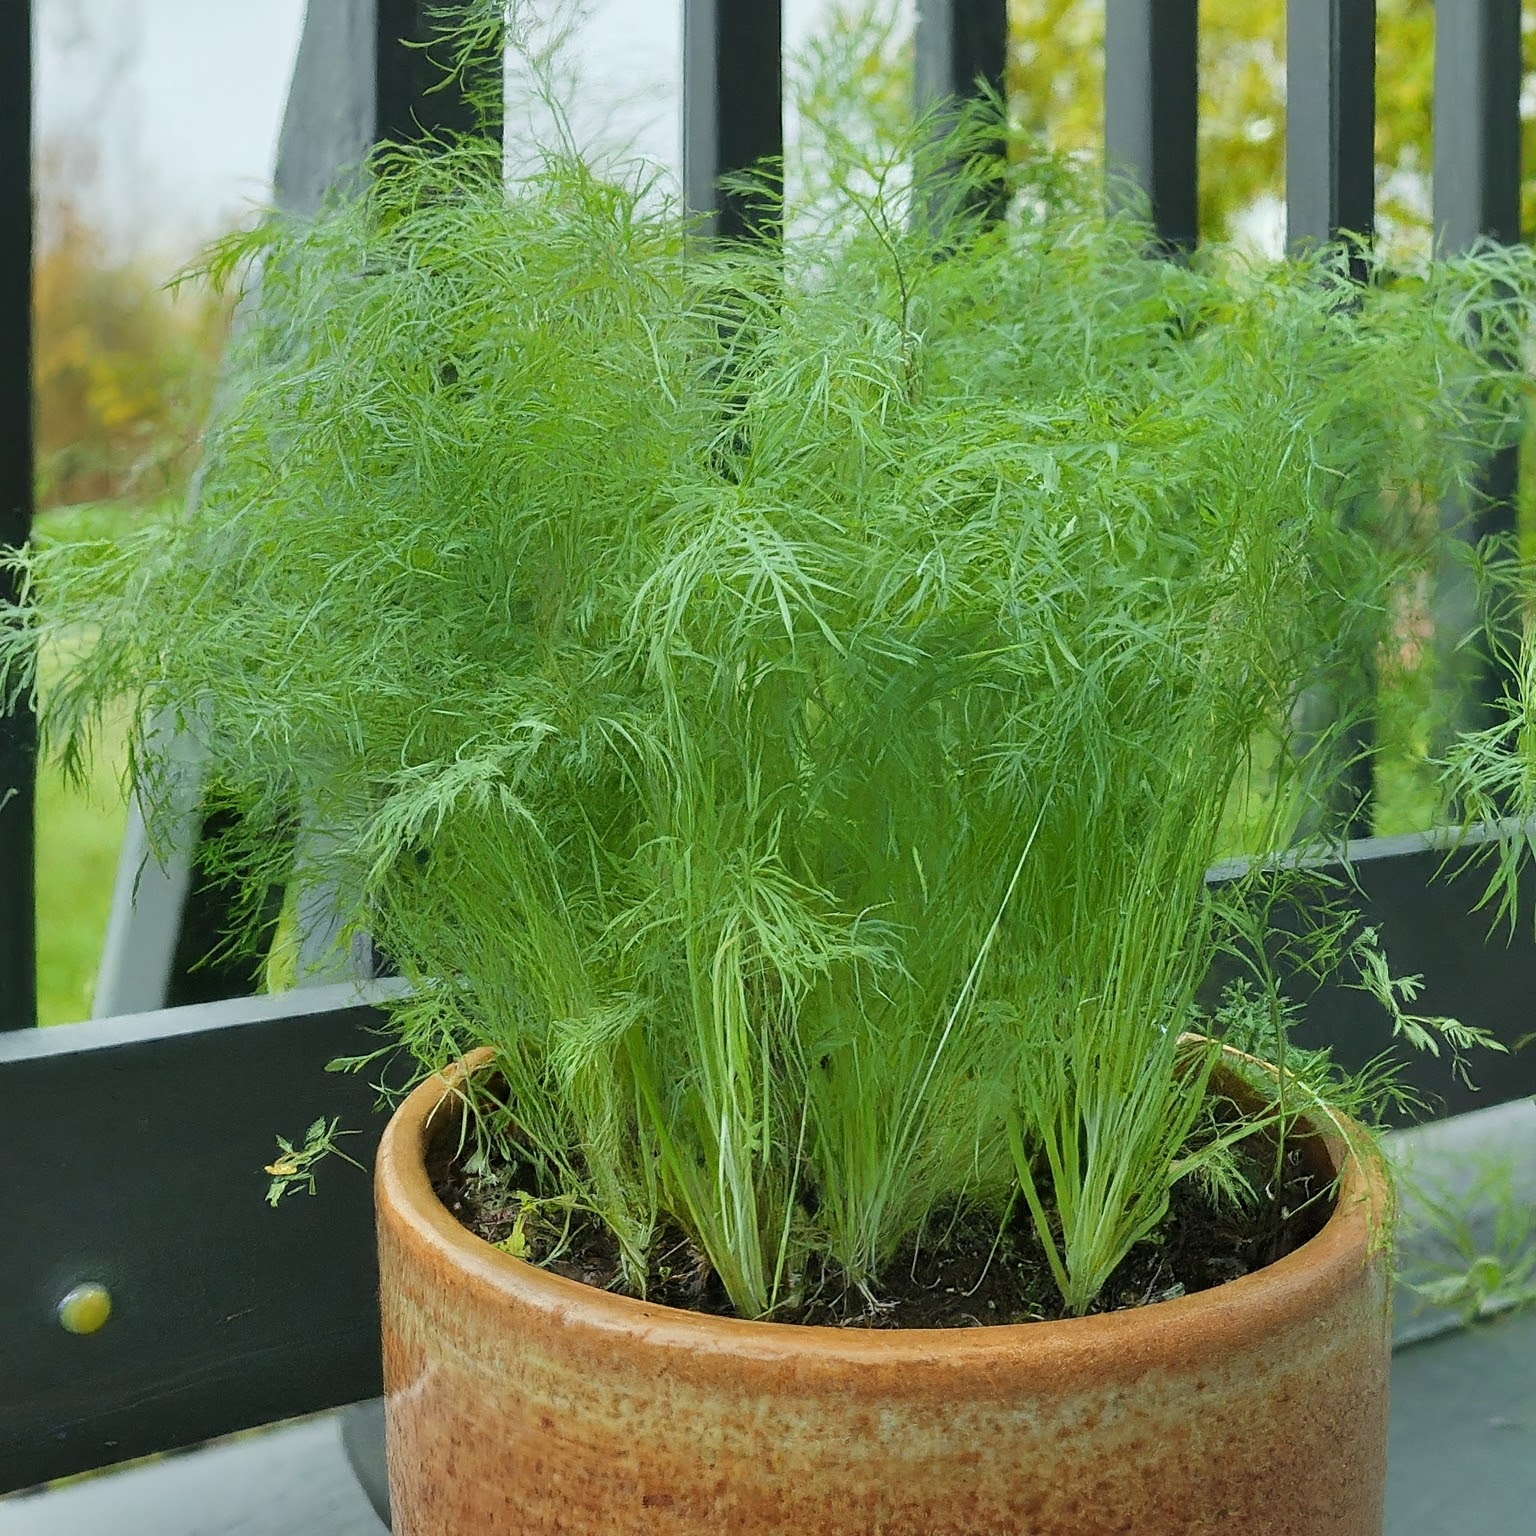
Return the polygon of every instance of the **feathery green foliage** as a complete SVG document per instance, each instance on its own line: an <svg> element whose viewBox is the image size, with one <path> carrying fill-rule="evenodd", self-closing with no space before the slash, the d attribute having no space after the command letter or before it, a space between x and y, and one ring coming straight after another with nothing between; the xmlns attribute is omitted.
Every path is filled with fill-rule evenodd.
<svg viewBox="0 0 1536 1536"><path fill-rule="evenodd" d="M224 855L251 892L288 875L294 809L326 835L305 856L414 984L394 1023L424 1071L490 1044L502 1081L478 1090L476 1134L528 1165L533 1189L608 1225L637 1288L658 1232L678 1226L704 1251L742 1314L767 1315L829 1277L863 1290L935 1210L1028 1204L1070 1311L1082 1313L1185 1176L1242 1197L1207 1089L1225 1018L1201 1019L1195 989L1261 897L1257 881L1207 887L1223 823L1250 783L1253 853L1283 848L1314 785L1285 738L1299 693L1386 634L1392 585L1425 554L1414 509L1458 481L1507 400L1468 340L1533 284L1524 256L1495 252L1353 293L1333 257L1266 268L1214 253L1185 267L1148 260L1142 227L1105 218L1075 170L1017 144L1006 173L972 151L998 130L976 119L867 154L831 135L780 246L724 250L694 238L650 186L606 179L566 152L508 189L489 147L381 152L361 193L308 223L278 218L211 259L216 277L259 268L262 300L233 354L231 401L211 433L199 506L117 548L46 548L11 559L29 589L0 634L0 688L29 688L36 647L73 625L99 639L47 694L44 734L74 764L108 701L133 700L141 769L151 723L168 711L202 742L212 779L244 816ZM1010 216L987 228L969 210L1006 174ZM1283 1001L1267 973L1254 994L1283 1056ZM1239 1133L1288 1115L1282 1102L1249 1114ZM1507 734L1476 749L1506 762Z"/></svg>

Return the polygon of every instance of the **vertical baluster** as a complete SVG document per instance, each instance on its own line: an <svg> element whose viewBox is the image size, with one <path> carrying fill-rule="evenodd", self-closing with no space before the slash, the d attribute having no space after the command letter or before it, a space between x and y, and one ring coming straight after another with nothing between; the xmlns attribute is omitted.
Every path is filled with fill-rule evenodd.
<svg viewBox="0 0 1536 1536"><path fill-rule="evenodd" d="M1434 107L1434 216L1438 248L1447 253L1464 250L1485 236L1510 245L1520 240L1521 121L1520 110L1522 67L1520 0L1436 0Z"/></svg>
<svg viewBox="0 0 1536 1536"><path fill-rule="evenodd" d="M970 96L980 82L1000 96L1003 91L1008 39L1007 0L919 0L915 46L915 92L919 111L947 98Z"/></svg>
<svg viewBox="0 0 1536 1536"><path fill-rule="evenodd" d="M481 130L500 131L500 87L503 76L503 55L499 32L469 65L453 88L438 89L450 59L441 49L428 46L441 27L442 0L376 0L374 71L375 86L374 139L381 141L407 141L423 136L458 136ZM490 120L481 119L481 110L491 107Z"/></svg>
<svg viewBox="0 0 1536 1536"><path fill-rule="evenodd" d="M1287 245L1298 254L1350 234L1368 242L1374 234L1375 0L1287 0ZM1300 747L1305 750L1337 727L1345 700L1352 718L1331 747L1335 760L1329 787L1329 807L1351 837L1370 835L1374 787L1373 759L1375 740L1373 700L1376 688L1374 657L1356 657L1354 666L1328 688L1316 687L1299 701L1295 723ZM1365 250L1357 246L1350 255L1350 271L1357 281L1365 277ZM1302 830L1316 831L1311 821Z"/></svg>
<svg viewBox="0 0 1536 1536"><path fill-rule="evenodd" d="M1197 93L1198 0L1107 0L1105 50L1105 146L1110 206L1119 207L1136 197L1145 198L1161 250L1168 255L1192 252L1198 238Z"/></svg>
<svg viewBox="0 0 1536 1536"><path fill-rule="evenodd" d="M983 90L1004 98L1008 40L1007 0L919 0L915 45L914 105L920 115L945 102L971 97ZM977 211L992 217L1001 217L1007 193L1000 180L995 187L976 193ZM940 187L947 173L940 167L933 172L933 198L942 203ZM1003 146L1000 138L997 151L1002 154Z"/></svg>
<svg viewBox="0 0 1536 1536"><path fill-rule="evenodd" d="M690 212L708 216L708 228L727 239L760 235L776 224L780 211L776 198L720 188L720 178L754 167L759 161L783 158L782 0L757 0L749 5L736 0L684 0L683 154L685 195Z"/></svg>
<svg viewBox="0 0 1536 1536"><path fill-rule="evenodd" d="M1331 242L1346 232L1369 240L1374 233L1375 0L1288 0L1286 141L1288 244L1295 251ZM1363 277L1363 266L1356 259L1355 276Z"/></svg>
<svg viewBox="0 0 1536 1536"><path fill-rule="evenodd" d="M30 0L11 0L0 7L0 546L23 545L30 535L34 492L31 377L32 355L31 305L33 237L31 146L32 86ZM0 1029L29 1027L36 1022L34 840L35 725L30 711L24 702L0 718ZM7 581L0 596L15 599L15 588Z"/></svg>
<svg viewBox="0 0 1536 1536"><path fill-rule="evenodd" d="M1437 0L1434 95L1434 216L1437 250L1448 255L1468 248L1484 237L1511 244L1520 240L1521 129L1520 100L1522 77L1520 0ZM1449 724L1469 729L1487 725L1489 706L1498 699L1503 683L1500 666L1485 644L1457 646L1479 621L1478 594L1465 564L1447 559L1437 574L1433 618L1440 685L1457 696ZM1486 537L1512 539L1516 532L1518 448L1511 446L1491 454L1480 475L1470 506L1459 504L1442 509L1443 521L1462 539L1474 543ZM1500 640L1513 647L1519 636L1505 633Z"/></svg>

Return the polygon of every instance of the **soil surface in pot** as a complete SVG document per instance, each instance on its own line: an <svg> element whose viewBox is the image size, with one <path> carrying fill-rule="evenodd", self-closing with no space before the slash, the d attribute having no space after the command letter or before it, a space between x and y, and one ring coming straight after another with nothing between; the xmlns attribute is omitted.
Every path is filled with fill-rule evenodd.
<svg viewBox="0 0 1536 1536"><path fill-rule="evenodd" d="M932 1218L921 1240L902 1249L867 1295L832 1272L805 1277L803 1301L774 1312L774 1320L792 1323L889 1328L943 1328L1053 1320L1065 1316L1042 1246L1020 1202L1006 1222L977 1211L956 1211ZM1333 1210L1332 1191L1301 1143L1288 1145L1282 1186L1248 1211L1217 1205L1191 1180L1175 1185L1168 1212L1158 1229L1129 1254L1112 1276L1093 1311L1132 1308L1212 1288L1272 1263L1318 1233ZM513 1165L471 1172L453 1137L439 1137L428 1159L428 1172L440 1200L463 1226L486 1241L576 1281L607 1289L619 1289L617 1247L608 1231L597 1224L530 1219L518 1191L528 1187L526 1171ZM682 1232L661 1234L653 1250L646 1298L659 1304L716 1315L736 1315L706 1257ZM1273 1183L1274 1145L1257 1136L1239 1149L1253 1189L1265 1192Z"/></svg>

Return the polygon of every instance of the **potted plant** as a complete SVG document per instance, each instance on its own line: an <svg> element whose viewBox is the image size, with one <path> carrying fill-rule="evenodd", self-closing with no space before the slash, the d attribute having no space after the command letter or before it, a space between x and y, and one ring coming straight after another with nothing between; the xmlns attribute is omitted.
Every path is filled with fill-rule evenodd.
<svg viewBox="0 0 1536 1536"><path fill-rule="evenodd" d="M0 641L7 686L29 687L39 638L91 637L41 704L45 737L74 755L105 701L131 697L142 740L169 714L194 736L233 818L219 854L248 892L289 877L295 814L319 830L304 856L412 985L391 1013L422 1082L395 1113L376 1165L392 1479L397 1531L1352 1532L1379 1530L1384 1450L1390 1192L1360 1114L1372 1092L1294 1049L1264 934L1283 864L1219 889L1205 875L1235 824L1255 855L1285 847L1328 757L1291 750L1295 701L1389 629L1395 583L1426 554L1420 507L1459 487L1501 404L1498 350L1473 346L1532 284L1520 258L1497 253L1350 291L1326 253L1300 266L1154 262L1135 221L1103 218L1074 170L1018 146L1005 164L971 155L973 123L915 162L911 152L829 173L835 217L802 221L770 250L704 244L647 189L559 153L508 189L490 148L384 152L355 195L216 252L215 275L260 265L261 300L237 345L196 508L117 547L16 554L29 588ZM1335 923L1312 933L1313 960L1356 968L1409 1037L1474 1045L1475 1029L1410 1017L1379 953ZM1514 750L1494 731L1463 750L1466 785L1492 783ZM1250 979L1205 1011L1197 991L1219 952L1242 960ZM1009 213L986 224L980 182L1002 176Z"/></svg>

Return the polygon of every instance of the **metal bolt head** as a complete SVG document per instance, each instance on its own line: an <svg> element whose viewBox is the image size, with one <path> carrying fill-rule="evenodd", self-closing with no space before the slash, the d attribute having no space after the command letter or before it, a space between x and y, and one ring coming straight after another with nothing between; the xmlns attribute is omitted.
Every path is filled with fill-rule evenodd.
<svg viewBox="0 0 1536 1536"><path fill-rule="evenodd" d="M101 1283L87 1282L74 1286L58 1303L57 1314L60 1324L66 1331L78 1335L94 1334L105 1325L111 1313L112 1299L109 1290Z"/></svg>

